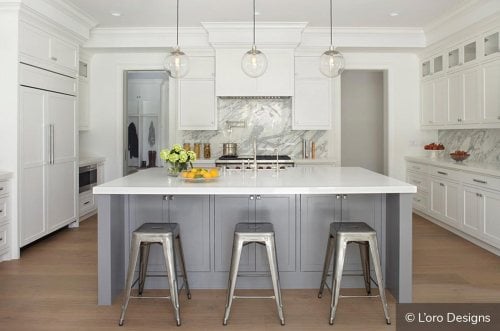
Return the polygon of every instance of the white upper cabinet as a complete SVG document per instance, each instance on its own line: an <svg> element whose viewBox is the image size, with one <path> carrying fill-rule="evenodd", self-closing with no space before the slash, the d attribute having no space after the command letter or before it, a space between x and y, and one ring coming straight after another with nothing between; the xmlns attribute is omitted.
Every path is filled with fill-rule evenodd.
<svg viewBox="0 0 500 331"><path fill-rule="evenodd" d="M434 124L444 124L448 123L449 119L449 84L448 77L445 76L438 79L434 82Z"/></svg>
<svg viewBox="0 0 500 331"><path fill-rule="evenodd" d="M471 69L467 70L462 73L463 81L463 113L460 122L465 124L470 123L478 123L480 120L481 106L482 108L481 102L482 98L481 97L481 72L479 66ZM452 97L450 94L450 100Z"/></svg>
<svg viewBox="0 0 500 331"><path fill-rule="evenodd" d="M177 126L179 130L217 130L217 108L215 92L215 62L213 57L190 57L190 70L186 77L179 79L177 87L178 91L177 120Z"/></svg>
<svg viewBox="0 0 500 331"><path fill-rule="evenodd" d="M321 74L319 70L319 57L296 57L295 62L295 91L293 99L292 122L292 129L297 130L328 130L332 128L333 106L333 88L334 80L326 77Z"/></svg>
<svg viewBox="0 0 500 331"><path fill-rule="evenodd" d="M294 54L293 50L285 49L267 49L261 51L266 55L268 62L268 66L266 72L261 76L257 78L252 78L248 76L242 71L241 62L243 56L249 49L216 49L216 96L293 96L294 92Z"/></svg>
<svg viewBox="0 0 500 331"><path fill-rule="evenodd" d="M47 32L39 28L22 21L20 27L20 38L19 42L20 58L20 62L29 64L56 72L75 77L78 70L78 46L61 38Z"/></svg>
<svg viewBox="0 0 500 331"><path fill-rule="evenodd" d="M434 81L427 81L422 83L421 92L421 125L426 126L433 125L434 121Z"/></svg>
<svg viewBox="0 0 500 331"><path fill-rule="evenodd" d="M485 64L482 69L482 81L484 89L484 103L482 113L482 121L486 123L500 123L500 59L490 63Z"/></svg>

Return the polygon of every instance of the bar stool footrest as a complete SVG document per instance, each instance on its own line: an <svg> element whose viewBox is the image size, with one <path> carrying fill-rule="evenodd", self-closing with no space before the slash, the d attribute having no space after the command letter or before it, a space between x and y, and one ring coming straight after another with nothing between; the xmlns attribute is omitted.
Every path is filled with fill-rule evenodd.
<svg viewBox="0 0 500 331"><path fill-rule="evenodd" d="M277 298L274 296L233 296L233 299L271 299L275 300Z"/></svg>

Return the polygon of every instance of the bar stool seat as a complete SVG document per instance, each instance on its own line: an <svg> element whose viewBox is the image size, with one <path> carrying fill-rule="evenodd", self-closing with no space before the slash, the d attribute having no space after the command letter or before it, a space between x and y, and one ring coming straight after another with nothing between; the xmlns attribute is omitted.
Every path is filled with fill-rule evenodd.
<svg viewBox="0 0 500 331"><path fill-rule="evenodd" d="M230 315L233 299L244 299L249 298L253 299L257 298L274 299L276 302L277 309L281 325L285 324L281 294L275 240L275 235L273 225L267 222L246 223L238 223L235 227L233 243L232 256L228 282L227 296L223 324L226 325ZM274 296L263 297L251 296L238 296L234 295L238 273L240 259L243 246L253 243L265 245L270 269L270 274L273 286Z"/></svg>
<svg viewBox="0 0 500 331"><path fill-rule="evenodd" d="M329 323L333 325L336 315L338 304L339 297L359 297L357 296L340 296L340 285L342 277L347 244L354 243L359 245L364 280L367 297L380 297L381 299L384 313L387 324L391 324L385 292L380 259L378 249L376 231L367 224L363 222L334 222L330 224L329 236L322 277L318 297L321 299L331 263L334 248L336 253L333 257L333 272L331 288L332 292ZM376 277L376 283L379 289L379 295L375 296L371 296L371 282L373 281L370 274L370 252L373 261Z"/></svg>
<svg viewBox="0 0 500 331"><path fill-rule="evenodd" d="M178 253L181 266L183 281L183 285L186 289L188 299L192 298L191 297L180 236L180 226L176 223L145 223L132 233L131 248L128 269L119 325L122 326L130 298L140 298L145 299L150 298L159 299L157 298L169 299L172 303L176 320L177 326L181 325L179 302L178 293L182 288L178 289L176 262L176 253ZM158 244L162 245L163 253L165 260L167 272L164 276L168 277L170 296L166 297L152 296L154 297L146 297L142 296L146 279L153 276L147 275L147 270L150 248L151 244ZM140 258L139 277L134 281L133 279L138 258ZM131 296L131 289L138 282L138 296Z"/></svg>

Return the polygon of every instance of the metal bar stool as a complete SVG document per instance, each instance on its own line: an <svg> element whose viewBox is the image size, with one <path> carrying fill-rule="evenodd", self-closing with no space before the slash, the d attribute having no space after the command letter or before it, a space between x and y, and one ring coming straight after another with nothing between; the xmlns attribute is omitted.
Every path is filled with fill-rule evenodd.
<svg viewBox="0 0 500 331"><path fill-rule="evenodd" d="M224 317L222 325L226 325L230 315L233 299L243 299L247 298L254 299L275 299L278 313L280 319L281 325L285 324L279 278L279 274L276 251L275 238L273 226L271 223L238 223L235 228L233 243L232 256L228 282L227 298ZM238 275L239 264L243 246L252 243L263 244L266 248L270 270L270 274L273 286L274 296L240 296L234 295L235 288Z"/></svg>
<svg viewBox="0 0 500 331"><path fill-rule="evenodd" d="M186 289L188 299L191 299L191 295L188 282L180 236L179 224L175 223L145 223L135 230L132 235L131 246L128 269L119 325L122 326L130 298L162 298L171 300L174 310L177 326L181 325L179 302L178 293L182 288L178 289L176 265L176 250L179 253L182 275ZM150 247L154 243L161 244L166 264L167 275L147 275L147 269ZM144 288L145 281L147 277L164 277L168 277L169 284L170 296L164 297L148 297L142 296ZM134 281L134 274L139 254L140 258L139 277ZM131 296L131 289L138 282L138 290L139 296Z"/></svg>
<svg viewBox="0 0 500 331"><path fill-rule="evenodd" d="M382 302L386 323L391 324L385 292L377 241L376 233L374 229L364 222L334 222L330 224L330 230L321 283L318 295L321 298L325 286L327 277L331 262L334 248L335 246L334 265L331 289L332 293L329 324L333 325L338 305L339 297L380 297ZM363 274L367 296L340 296L340 285L342 276L347 244L354 243L359 245ZM370 251L372 256L376 277L376 282L371 278L370 271ZM379 291L379 295L371 296L371 281L373 281L378 285Z"/></svg>

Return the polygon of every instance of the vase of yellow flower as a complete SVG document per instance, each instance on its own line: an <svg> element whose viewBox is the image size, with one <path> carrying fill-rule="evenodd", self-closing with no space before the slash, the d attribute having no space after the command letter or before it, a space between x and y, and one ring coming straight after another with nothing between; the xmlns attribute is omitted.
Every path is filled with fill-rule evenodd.
<svg viewBox="0 0 500 331"><path fill-rule="evenodd" d="M192 151L187 151L177 144L176 144L170 149L164 149L160 151L160 158L166 162L167 164L168 175L175 177L177 177L181 171L186 170L190 167L192 167L192 162L196 160L196 154Z"/></svg>

